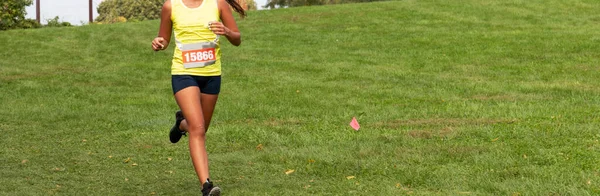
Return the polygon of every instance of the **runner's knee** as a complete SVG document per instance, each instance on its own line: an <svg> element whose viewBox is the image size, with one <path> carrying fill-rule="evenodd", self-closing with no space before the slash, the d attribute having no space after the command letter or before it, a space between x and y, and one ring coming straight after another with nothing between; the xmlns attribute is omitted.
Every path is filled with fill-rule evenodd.
<svg viewBox="0 0 600 196"><path fill-rule="evenodd" d="M198 125L194 126L189 126L189 130L188 131L190 135L194 135L205 136L206 130L204 126L205 125Z"/></svg>

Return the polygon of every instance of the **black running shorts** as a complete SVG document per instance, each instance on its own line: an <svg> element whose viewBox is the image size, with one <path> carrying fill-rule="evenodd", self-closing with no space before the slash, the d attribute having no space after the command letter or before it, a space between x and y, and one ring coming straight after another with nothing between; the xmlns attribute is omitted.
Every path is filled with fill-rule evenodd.
<svg viewBox="0 0 600 196"><path fill-rule="evenodd" d="M195 86L199 87L201 93L208 94L215 94L213 95L219 94L221 85L221 76L203 76L181 75L172 75L172 84L173 94L175 94L179 91L183 89L188 87Z"/></svg>

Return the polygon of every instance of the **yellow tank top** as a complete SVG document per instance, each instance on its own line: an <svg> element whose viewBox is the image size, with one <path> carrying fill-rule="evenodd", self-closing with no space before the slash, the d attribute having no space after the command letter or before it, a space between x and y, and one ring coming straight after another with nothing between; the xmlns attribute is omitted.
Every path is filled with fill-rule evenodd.
<svg viewBox="0 0 600 196"><path fill-rule="evenodd" d="M217 76L221 75L220 46L218 40L215 49L215 54L216 60L214 64L208 65L203 67L189 68L184 68L183 61L182 46L186 44L193 44L205 42L213 42L217 37L212 31L208 29L208 23L212 21L219 21L220 17L217 0L203 0L202 4L196 8L188 8L182 1L184 0L171 0L171 18L176 45L172 62L171 73L173 75L185 75L208 76Z"/></svg>

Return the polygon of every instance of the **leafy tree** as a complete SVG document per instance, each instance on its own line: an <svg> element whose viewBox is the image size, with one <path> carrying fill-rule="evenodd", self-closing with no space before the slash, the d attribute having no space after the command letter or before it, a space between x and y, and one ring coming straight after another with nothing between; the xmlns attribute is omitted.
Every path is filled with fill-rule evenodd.
<svg viewBox="0 0 600 196"><path fill-rule="evenodd" d="M253 0L245 0L245 2L247 6L247 10L257 10L257 3ZM241 4L241 1L237 1L240 2Z"/></svg>
<svg viewBox="0 0 600 196"><path fill-rule="evenodd" d="M33 28L41 26L34 20L29 19L25 19L26 12L25 8L28 6L33 4L33 0L0 0L0 30L14 29L19 28Z"/></svg>
<svg viewBox="0 0 600 196"><path fill-rule="evenodd" d="M164 0L105 0L98 6L97 10L99 15L96 19L97 22L101 22L110 23L128 21L134 21L151 20L160 18L161 9L164 2Z"/></svg>

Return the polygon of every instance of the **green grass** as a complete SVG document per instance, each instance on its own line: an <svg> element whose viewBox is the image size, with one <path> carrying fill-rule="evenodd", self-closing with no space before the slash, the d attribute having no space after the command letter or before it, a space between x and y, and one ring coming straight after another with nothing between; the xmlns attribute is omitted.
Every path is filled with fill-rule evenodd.
<svg viewBox="0 0 600 196"><path fill-rule="evenodd" d="M600 2L589 0L517 0L513 1L475 0L442 1L436 0L406 0L399 1L298 8L250 12L249 18L238 21L244 40L241 47L235 48L223 42L223 89L208 136L208 147L212 178L223 188L225 195L502 195L600 195L600 33ZM5 31L0 33L0 130L0 195L199 195L200 188L189 157L186 140L174 145L166 138L177 108L170 90L170 60L173 48L156 54L149 49L158 28L158 21L121 24ZM356 115L362 128L356 133L347 124Z"/></svg>

